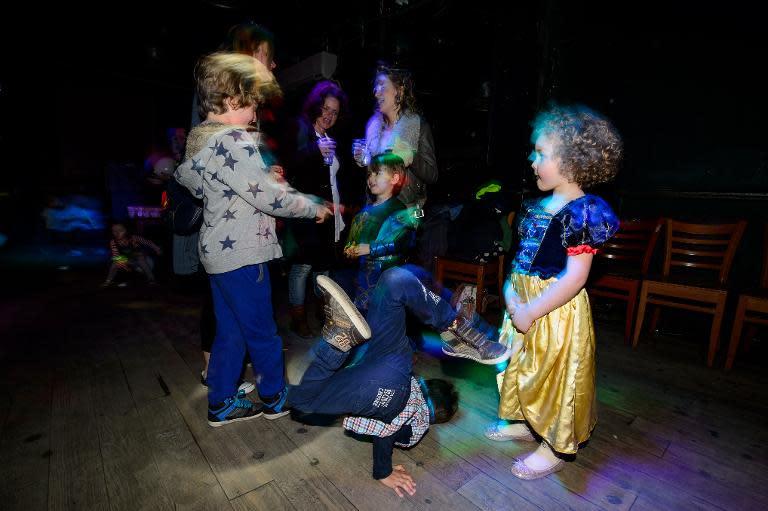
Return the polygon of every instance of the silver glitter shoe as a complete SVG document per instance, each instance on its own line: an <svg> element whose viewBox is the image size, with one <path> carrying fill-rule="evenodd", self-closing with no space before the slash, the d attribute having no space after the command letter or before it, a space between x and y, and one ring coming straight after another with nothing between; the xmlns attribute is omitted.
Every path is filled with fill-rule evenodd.
<svg viewBox="0 0 768 511"><path fill-rule="evenodd" d="M532 442L536 440L529 430L525 433L520 435L505 433L499 430L500 423L494 423L485 428L484 436L489 439L495 441L528 441Z"/></svg>
<svg viewBox="0 0 768 511"><path fill-rule="evenodd" d="M523 459L516 457L511 468L511 472L517 477L524 480L533 480L542 478L548 475L562 470L565 466L565 460L559 459L552 467L539 471L535 470L526 465Z"/></svg>

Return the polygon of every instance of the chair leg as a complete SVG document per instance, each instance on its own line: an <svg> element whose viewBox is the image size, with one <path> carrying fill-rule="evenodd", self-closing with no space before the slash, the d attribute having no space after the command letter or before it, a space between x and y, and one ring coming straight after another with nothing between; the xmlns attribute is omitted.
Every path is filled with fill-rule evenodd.
<svg viewBox="0 0 768 511"><path fill-rule="evenodd" d="M754 325L749 325L745 335L743 336L744 340L742 349L746 353L750 351L752 340L756 336L758 331L758 327Z"/></svg>
<svg viewBox="0 0 768 511"><path fill-rule="evenodd" d="M498 292L500 308L504 309L503 308L504 300L504 293L503 289L505 277L504 272L504 262L505 258L504 254L499 256L498 277Z"/></svg>
<svg viewBox="0 0 768 511"><path fill-rule="evenodd" d="M658 321L660 316L661 308L660 306L655 306L653 311L651 320L650 325L650 331L651 333L655 333L657 329L657 327Z"/></svg>
<svg viewBox="0 0 768 511"><path fill-rule="evenodd" d="M648 291L646 283L644 282L641 287L641 289L638 304L638 308L634 332L632 340L632 344L633 348L636 348L638 343L639 337L643 322L647 301L647 297Z"/></svg>
<svg viewBox="0 0 768 511"><path fill-rule="evenodd" d="M742 296L739 300L734 319L733 326L730 338L727 356L724 368L727 372L731 369L737 352L744 320L746 308L746 299Z"/></svg>
<svg viewBox="0 0 768 511"><path fill-rule="evenodd" d="M435 265L435 281L441 284L442 284L444 275L444 266L442 261L438 258L436 258Z"/></svg>
<svg viewBox="0 0 768 511"><path fill-rule="evenodd" d="M632 330L635 308L637 300L637 296L638 292L637 288L629 290L627 299L626 314L625 325L624 340L627 345L631 343Z"/></svg>
<svg viewBox="0 0 768 511"><path fill-rule="evenodd" d="M710 337L707 361L708 367L712 367L717 350L719 346L719 335L725 307L725 297L716 304L716 306Z"/></svg>
<svg viewBox="0 0 768 511"><path fill-rule="evenodd" d="M485 313L485 285L484 287L485 279L485 275L484 268L480 267L478 271L478 275L476 295L476 310L482 313Z"/></svg>

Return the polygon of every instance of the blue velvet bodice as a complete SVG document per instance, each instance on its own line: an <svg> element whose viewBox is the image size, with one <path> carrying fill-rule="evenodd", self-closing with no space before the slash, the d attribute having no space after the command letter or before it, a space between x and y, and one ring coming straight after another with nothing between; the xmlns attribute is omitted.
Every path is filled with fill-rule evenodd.
<svg viewBox="0 0 768 511"><path fill-rule="evenodd" d="M567 262L568 250L586 246L592 249L596 249L603 245L618 229L619 221L609 205L602 198L587 194L568 203L555 214L546 212L539 198L524 201L519 215L518 232L520 240L519 248L512 265L512 271L546 279L557 276L564 270Z"/></svg>

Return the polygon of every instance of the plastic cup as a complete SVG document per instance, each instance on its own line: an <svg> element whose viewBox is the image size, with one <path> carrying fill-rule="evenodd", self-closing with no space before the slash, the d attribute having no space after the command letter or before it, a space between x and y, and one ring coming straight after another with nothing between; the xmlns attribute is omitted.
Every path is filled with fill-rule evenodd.
<svg viewBox="0 0 768 511"><path fill-rule="evenodd" d="M366 138L357 138L353 139L352 146L353 154L358 162L359 161L362 165L367 166L370 162L370 155L367 149L366 144ZM359 157L358 154L361 152L362 153Z"/></svg>

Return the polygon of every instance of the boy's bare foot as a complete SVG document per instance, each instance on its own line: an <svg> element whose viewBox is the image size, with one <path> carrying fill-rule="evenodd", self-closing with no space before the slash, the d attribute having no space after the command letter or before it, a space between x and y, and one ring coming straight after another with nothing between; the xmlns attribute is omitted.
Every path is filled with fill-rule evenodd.
<svg viewBox="0 0 768 511"><path fill-rule="evenodd" d="M395 491L398 496L402 498L404 496L403 491L412 496L415 494L416 486L412 477L405 469L403 465L395 465L393 468L393 472L387 477L380 480L381 483Z"/></svg>

